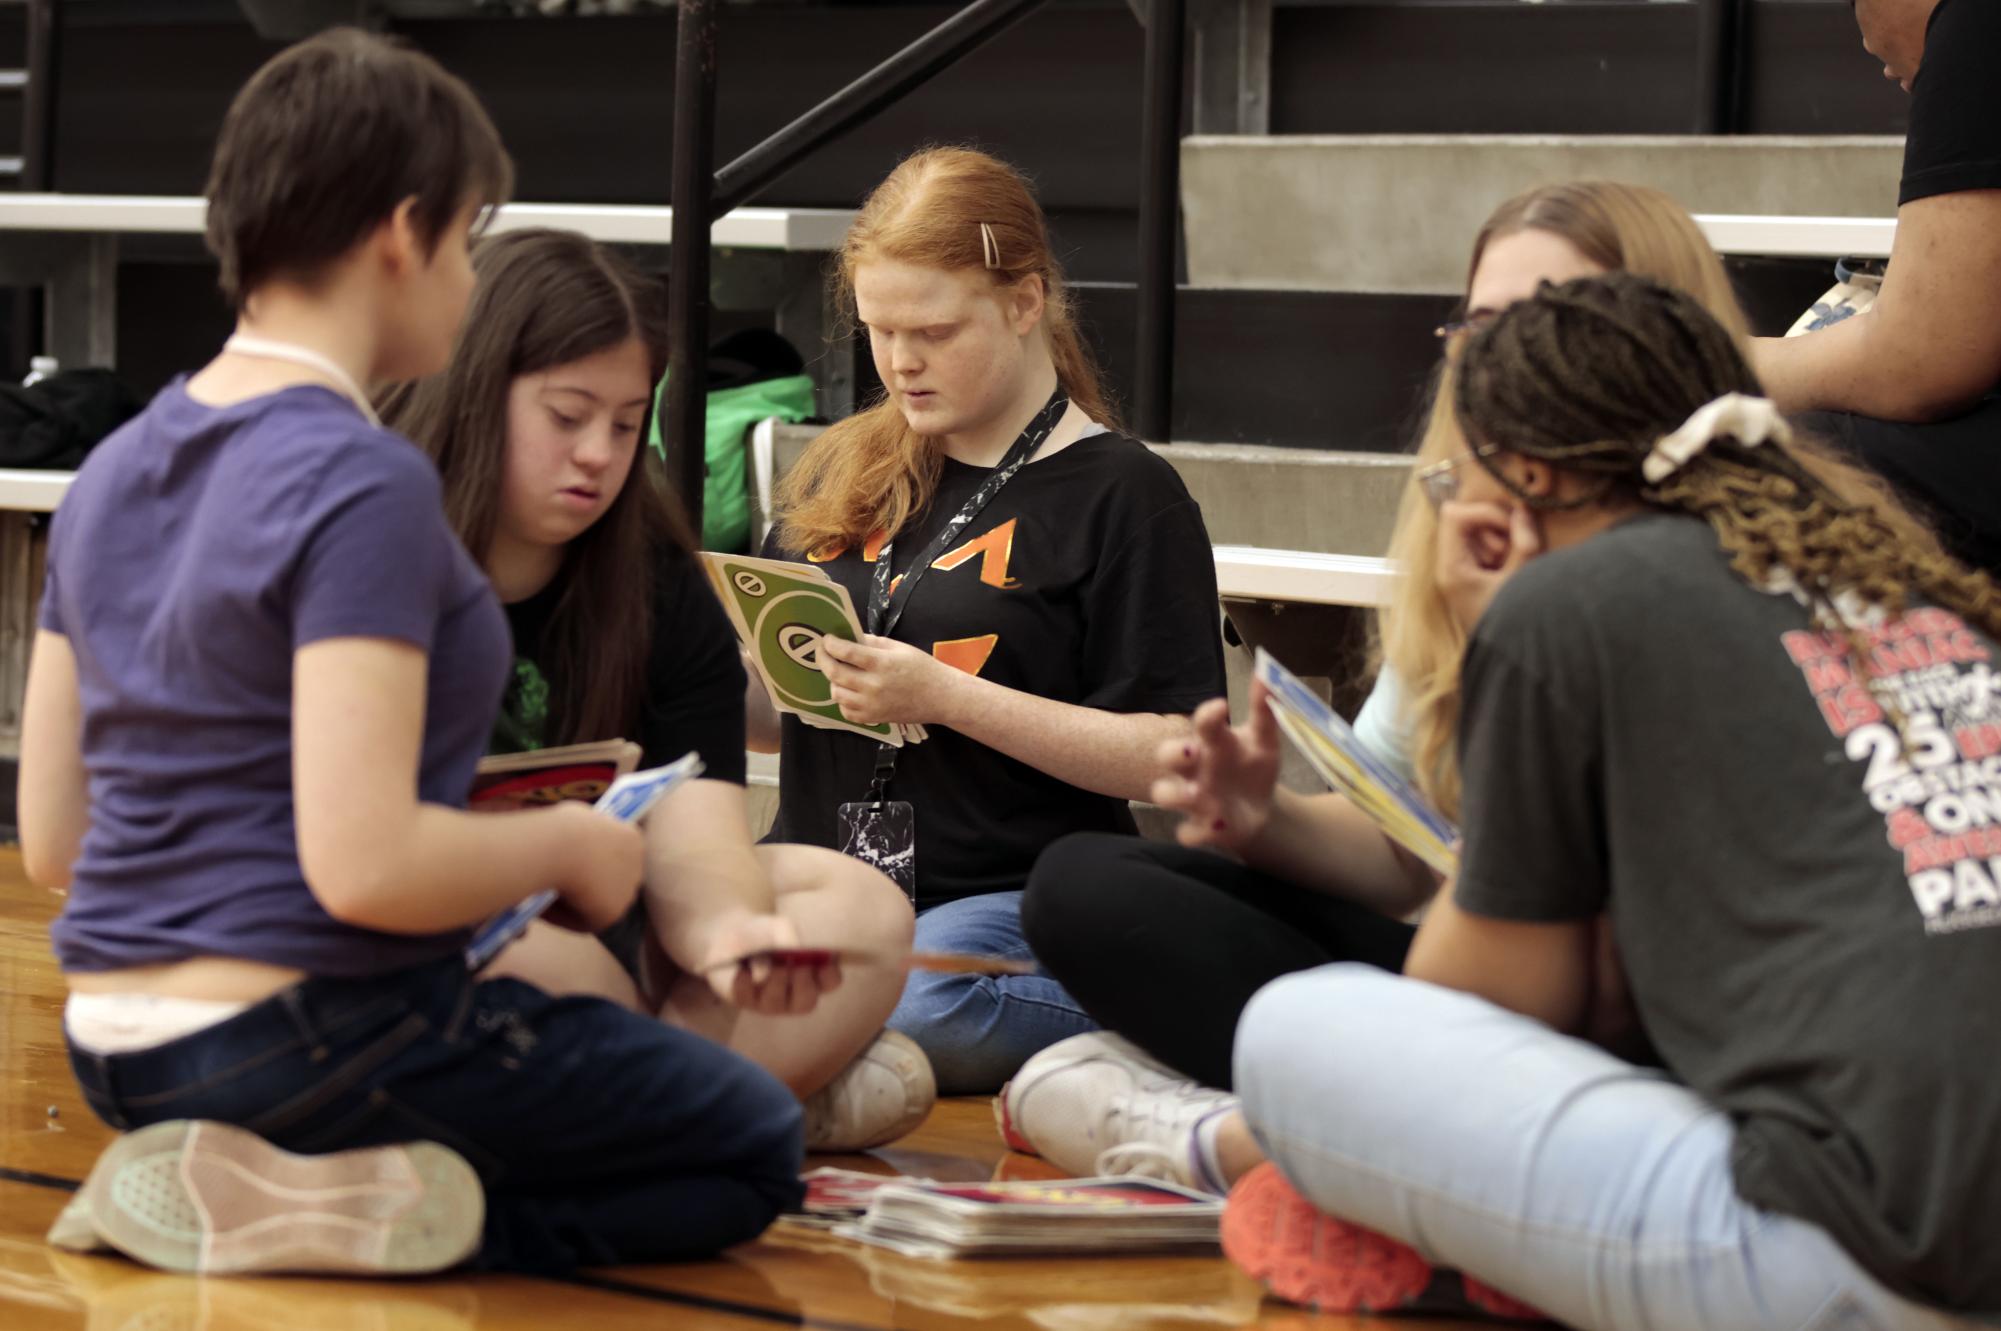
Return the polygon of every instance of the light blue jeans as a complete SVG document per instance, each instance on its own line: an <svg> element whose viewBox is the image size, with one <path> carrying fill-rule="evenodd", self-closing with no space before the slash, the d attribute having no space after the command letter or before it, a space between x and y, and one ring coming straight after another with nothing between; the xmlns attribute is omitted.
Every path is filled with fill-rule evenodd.
<svg viewBox="0 0 2001 1331"><path fill-rule="evenodd" d="M913 972L900 1002L886 1024L920 1044L931 1061L940 1095L993 1094L1031 1055L1065 1038L1098 1028L1060 984L1045 975L989 977ZM924 910L917 916L913 946L916 950L972 953L1028 960L1032 953L1023 936L1020 912L1022 891L1011 891L961 899Z"/></svg>
<svg viewBox="0 0 2001 1331"><path fill-rule="evenodd" d="M1256 994L1239 1023L1234 1078L1248 1119L1267 1154L1305 1198L1326 1212L1410 1244L1436 1265L1464 1271L1583 1331L1942 1331L1979 1325L1915 1306L1882 1288L1815 1225L1755 1208L1736 1196L1729 1159L1735 1131L1728 1117L1662 1073L1635 1068L1589 1045L1471 996L1343 963L1279 979Z"/></svg>

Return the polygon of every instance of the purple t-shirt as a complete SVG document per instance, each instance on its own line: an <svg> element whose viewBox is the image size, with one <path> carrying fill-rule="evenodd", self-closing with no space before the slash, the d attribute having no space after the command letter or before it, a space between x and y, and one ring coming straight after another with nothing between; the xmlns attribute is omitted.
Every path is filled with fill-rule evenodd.
<svg viewBox="0 0 2001 1331"><path fill-rule="evenodd" d="M417 795L424 801L462 808L496 713L511 654L506 622L485 577L446 525L436 469L410 441L370 426L344 397L305 385L218 409L193 401L178 380L91 454L56 515L40 624L68 638L78 662L91 816L66 906L51 935L65 970L103 971L215 954L247 958L332 976L378 974L451 954L465 933L421 936L384 934L334 921L308 889L298 859L292 785L293 652L314 640L367 636L407 641L427 651L430 665ZM361 770L352 780L407 783L410 773Z"/></svg>

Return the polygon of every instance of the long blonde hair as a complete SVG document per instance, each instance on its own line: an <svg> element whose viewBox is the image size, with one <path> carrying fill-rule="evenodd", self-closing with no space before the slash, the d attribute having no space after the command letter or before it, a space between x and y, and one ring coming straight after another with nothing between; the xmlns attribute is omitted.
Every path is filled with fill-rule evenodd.
<svg viewBox="0 0 2001 1331"><path fill-rule="evenodd" d="M1094 359L1078 332L1065 278L1050 245L1045 218L1025 177L1010 165L982 152L960 148L930 148L906 158L869 196L847 234L839 256L839 296L852 317L856 268L868 261L886 259L939 270L985 272L998 292L1033 276L1040 276L1046 294L1042 324L1059 382L1073 404L1102 425L1117 425ZM943 467L938 440L915 433L893 401L886 397L822 433L780 484L776 506L780 544L798 553L816 553L858 543L877 533L893 535L931 500Z"/></svg>
<svg viewBox="0 0 2001 1331"><path fill-rule="evenodd" d="M1490 243L1524 231L1544 231L1568 241L1587 260L1607 270L1634 272L1690 294L1718 321L1742 350L1748 348L1749 330L1722 263L1691 216L1668 195L1650 188L1598 180L1542 186L1507 200L1493 212L1475 240L1468 271L1468 288ZM1420 786L1447 815L1456 817L1462 790L1456 748L1461 663L1467 640L1434 588L1437 518L1413 476L1402 496L1389 554L1403 570L1392 601L1378 621L1380 664L1396 672L1402 687L1402 717ZM1453 416L1454 367L1448 352L1417 451L1416 468L1462 453L1466 445Z"/></svg>

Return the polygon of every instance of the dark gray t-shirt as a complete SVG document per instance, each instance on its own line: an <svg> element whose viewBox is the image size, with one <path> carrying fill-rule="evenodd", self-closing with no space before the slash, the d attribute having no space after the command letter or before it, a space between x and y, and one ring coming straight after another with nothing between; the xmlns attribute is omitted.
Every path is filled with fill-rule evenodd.
<svg viewBox="0 0 2001 1331"><path fill-rule="evenodd" d="M429 653L429 681L417 792L422 801L462 807L493 722L510 659L507 625L485 577L445 524L436 469L407 439L369 426L346 399L319 387L298 387L219 409L194 402L178 381L92 453L63 502L52 531L40 626L67 638L77 658L91 817L67 903L51 934L65 970L102 971L223 954L338 976L378 974L452 954L465 936L382 934L333 920L305 885L296 843L291 771L293 652L311 642L345 636L408 641ZM410 783L412 772L362 770L352 780Z"/></svg>
<svg viewBox="0 0 2001 1331"><path fill-rule="evenodd" d="M1608 909L1640 1014L1669 1070L1736 1120L1735 1179L1747 1202L1817 1223L1885 1284L1924 1302L1968 1312L2001 1313L2001 1011L2001 687L1993 642L1943 610L1919 608L1871 632L1873 673L1910 720L1910 761L1869 690L1851 676L1843 640L1816 631L1798 599L1752 589L1732 571L1709 527L1693 518L1650 514L1528 565L1504 588L1480 623L1465 658L1462 731L1466 852L1457 900L1470 913L1523 921L1583 920Z"/></svg>

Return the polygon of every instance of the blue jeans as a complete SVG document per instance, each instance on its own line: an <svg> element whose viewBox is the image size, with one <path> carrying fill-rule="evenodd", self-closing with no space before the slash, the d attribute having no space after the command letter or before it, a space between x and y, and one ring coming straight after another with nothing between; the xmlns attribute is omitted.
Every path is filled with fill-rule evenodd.
<svg viewBox="0 0 2001 1331"><path fill-rule="evenodd" d="M121 1131L168 1119L207 1119L242 1125L289 1151L313 1153L423 1139L455 1148L478 1170L486 1189L486 1230L473 1264L484 1269L539 1270L704 1257L755 1236L801 1196L802 1116L798 1101L768 1072L708 1041L597 999L553 998L517 979L477 980L456 958L366 980L310 979L207 1029L150 1050L107 1057L72 1048L71 1063L93 1111Z"/></svg>
<svg viewBox="0 0 2001 1331"><path fill-rule="evenodd" d="M987 977L913 972L900 1002L886 1024L920 1045L931 1062L941 1095L993 1094L1031 1055L1067 1037L1098 1028L1058 981L1043 975ZM916 917L914 950L964 952L1018 959L1031 958L1020 920L1021 890L965 898L926 909Z"/></svg>
<svg viewBox="0 0 2001 1331"><path fill-rule="evenodd" d="M1735 1132L1727 1116L1660 1072L1638 1068L1476 997L1343 963L1279 979L1254 997L1238 1029L1236 1083L1246 1116L1267 1154L1316 1208L1411 1244L1434 1263L1467 1272L1584 1331L1941 1331L1978 1325L1911 1304L1883 1288L1816 1225L1748 1205L1736 1194L1729 1160Z"/></svg>

